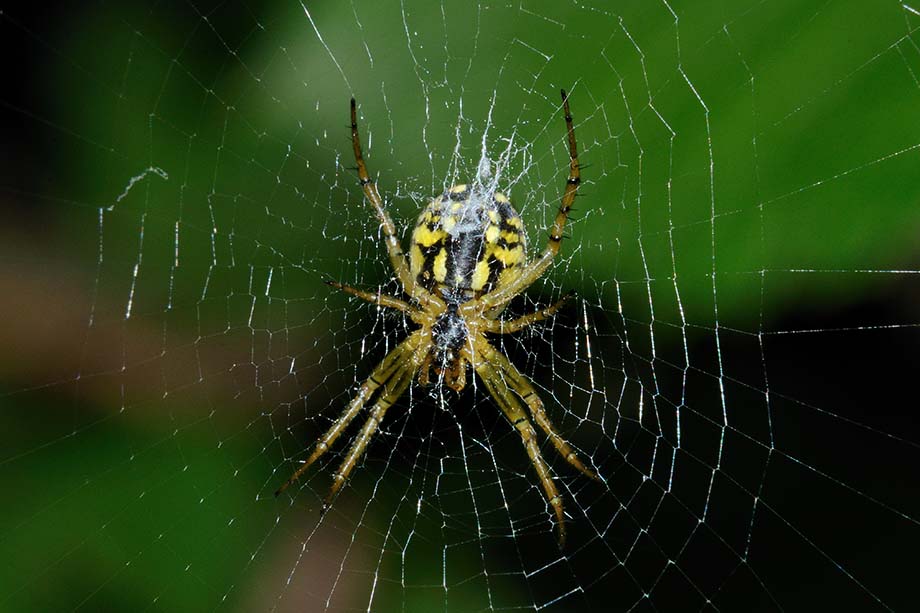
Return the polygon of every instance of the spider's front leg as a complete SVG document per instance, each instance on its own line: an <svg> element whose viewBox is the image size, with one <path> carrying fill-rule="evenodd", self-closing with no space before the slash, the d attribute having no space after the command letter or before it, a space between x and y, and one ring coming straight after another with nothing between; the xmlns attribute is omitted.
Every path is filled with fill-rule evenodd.
<svg viewBox="0 0 920 613"><path fill-rule="evenodd" d="M483 359L491 363L506 386L524 401L531 413L534 419L549 438L559 454L572 466L585 475L595 480L600 480L598 476L582 462L574 450L568 443L557 431L547 415L544 404L531 383L509 360L506 356L490 345L483 350Z"/></svg>
<svg viewBox="0 0 920 613"><path fill-rule="evenodd" d="M364 452L370 440L376 432L385 415L388 408L393 405L408 387L415 375L418 365L417 361L414 356L410 355L401 363L397 373L393 375L387 383L380 397L370 411L370 415L359 434L354 441L346 456L333 476L333 484L324 501L323 512L326 511L347 479L350 473Z"/></svg>
<svg viewBox="0 0 920 613"><path fill-rule="evenodd" d="M549 468L542 456L536 438L536 433L527 416L520 402L504 382L501 376L486 358L475 365L475 369L486 388L512 425L518 430L525 448L540 480L547 501L553 509L557 522L559 546L564 547L566 536L565 520L562 499Z"/></svg>
<svg viewBox="0 0 920 613"><path fill-rule="evenodd" d="M362 384L356 395L342 414L319 440L310 456L275 493L275 497L282 493L308 470L310 466L326 452L380 387L384 385L383 397L375 406L375 411L384 399L394 394L392 379L401 379L412 363L413 355L421 340L421 335L417 333L411 335L390 352L383 359Z"/></svg>

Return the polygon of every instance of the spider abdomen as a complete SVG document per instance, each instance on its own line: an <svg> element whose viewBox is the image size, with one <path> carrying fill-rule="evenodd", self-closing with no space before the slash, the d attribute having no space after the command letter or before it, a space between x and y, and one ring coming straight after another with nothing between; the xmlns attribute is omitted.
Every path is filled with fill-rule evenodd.
<svg viewBox="0 0 920 613"><path fill-rule="evenodd" d="M479 186L456 185L430 203L421 214L413 232L410 256L410 272L416 282L430 291L438 290L447 300L462 302L487 292L510 281L518 275L526 256L526 243L521 219L506 196Z"/></svg>

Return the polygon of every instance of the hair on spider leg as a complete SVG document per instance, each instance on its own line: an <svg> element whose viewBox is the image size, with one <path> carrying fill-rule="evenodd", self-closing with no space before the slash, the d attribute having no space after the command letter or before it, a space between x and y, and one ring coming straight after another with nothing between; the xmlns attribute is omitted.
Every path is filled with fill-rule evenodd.
<svg viewBox="0 0 920 613"><path fill-rule="evenodd" d="M538 312L551 315L554 314L572 300L577 294L575 290L570 290L564 294L556 302L543 306Z"/></svg>
<svg viewBox="0 0 920 613"><path fill-rule="evenodd" d="M580 215L572 215L572 212L576 210L577 209L571 209L569 213L569 218L570 222L574 223L578 223L584 220L586 218L585 217L579 214ZM578 209L579 211L580 213L580 209Z"/></svg>

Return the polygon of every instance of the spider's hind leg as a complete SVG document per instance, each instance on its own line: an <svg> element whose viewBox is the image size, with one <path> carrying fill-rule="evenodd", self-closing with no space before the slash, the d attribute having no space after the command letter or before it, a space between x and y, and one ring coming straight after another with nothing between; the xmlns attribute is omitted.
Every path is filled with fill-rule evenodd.
<svg viewBox="0 0 920 613"><path fill-rule="evenodd" d="M548 269L559 252L567 221L581 182L581 178L573 120L569 107L568 96L565 91L561 90L569 157L569 172L559 207L549 235L548 242L541 255L521 269L518 277L511 282L495 289L481 298L476 308L484 311L501 306L507 303L542 276Z"/></svg>

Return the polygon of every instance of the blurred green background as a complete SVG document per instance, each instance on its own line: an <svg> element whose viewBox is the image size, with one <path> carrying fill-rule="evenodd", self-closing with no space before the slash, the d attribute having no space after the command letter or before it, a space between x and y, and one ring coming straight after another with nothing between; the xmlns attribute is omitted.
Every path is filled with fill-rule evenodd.
<svg viewBox="0 0 920 613"><path fill-rule="evenodd" d="M898 609L912 600L907 562L918 544L917 427L905 395L917 367L920 126L920 16L898 2L420 2L282 2L84 3L80 6L1 9L3 165L0 169L3 354L0 358L0 488L5 492L0 547L0 610L349 610L473 610L508 607L766 610L854 605ZM575 489L571 512L595 518L583 541L561 561L522 452L481 398L468 396L482 439L508 442L510 512L495 488L465 480L492 456L480 451L461 464L454 418L433 411L398 420L366 465L355 473L341 512L317 518L331 468L323 467L289 500L271 496L302 453L403 328L326 290L324 278L376 287L389 274L353 172L347 123L348 98L357 98L368 161L400 229L409 225L428 197L475 174L484 148L528 225L531 246L542 244L568 170L558 89L569 90L586 182L560 265L528 294L541 303L575 288L580 304L561 325L511 347L529 374L544 376L565 429L610 476L604 493ZM524 512L534 536L482 540L462 532L493 520ZM669 465L638 441L648 434L663 458L677 446L695 463L672 490ZM639 401L670 421L689 409L679 443L674 424L651 425L637 414ZM632 481L647 464L655 512L646 514L645 487ZM714 467L724 461L734 493L712 487ZM594 357L584 357L580 317L591 321ZM639 429L626 446L613 425L619 418ZM544 574L522 575L541 555L557 566ZM484 487L477 510L463 492Z"/></svg>

